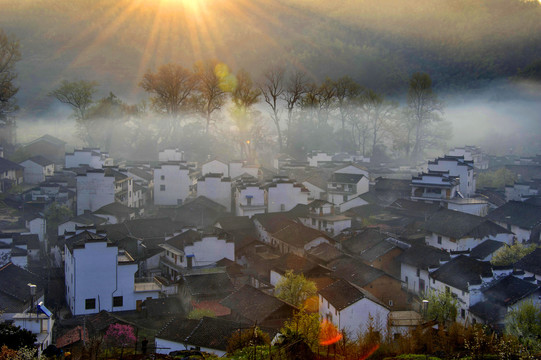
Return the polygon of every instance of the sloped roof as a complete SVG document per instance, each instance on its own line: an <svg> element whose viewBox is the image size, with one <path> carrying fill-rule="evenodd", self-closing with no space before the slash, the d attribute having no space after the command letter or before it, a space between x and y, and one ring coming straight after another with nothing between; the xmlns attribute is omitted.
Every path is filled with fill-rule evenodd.
<svg viewBox="0 0 541 360"><path fill-rule="evenodd" d="M50 160L40 155L35 155L37 156L33 156L26 160L27 161L31 161L43 167L46 166L54 164L53 161Z"/></svg>
<svg viewBox="0 0 541 360"><path fill-rule="evenodd" d="M540 288L539 286L527 281L523 280L512 275L508 275L491 286L487 289L483 291L483 293L487 299L494 303L505 306L510 306L514 304L518 301L528 296Z"/></svg>
<svg viewBox="0 0 541 360"><path fill-rule="evenodd" d="M132 237L142 239L163 239L168 234L170 234L177 230L181 227L181 223L173 221L169 218L147 218L143 219L135 219L126 221L120 224L104 225L99 226L97 230L105 230L109 238L113 241L117 241L129 236Z"/></svg>
<svg viewBox="0 0 541 360"><path fill-rule="evenodd" d="M133 167L128 169L128 173L130 173L134 175L147 181L149 181L153 180L153 175L151 170L149 169L148 171L137 167Z"/></svg>
<svg viewBox="0 0 541 360"><path fill-rule="evenodd" d="M337 173L333 173L329 181L330 182L342 183L351 184L356 184L364 177L366 177L362 174L353 174Z"/></svg>
<svg viewBox="0 0 541 360"><path fill-rule="evenodd" d="M398 246L390 241L384 240L365 250L360 254L360 258L365 261L372 262L396 248L398 248Z"/></svg>
<svg viewBox="0 0 541 360"><path fill-rule="evenodd" d="M322 243L317 246L310 249L307 253L314 258L321 261L323 263L327 263L337 259L344 254L334 246L330 244L326 243Z"/></svg>
<svg viewBox="0 0 541 360"><path fill-rule="evenodd" d="M483 259L492 254L505 245L504 243L496 240L489 239L484 241L480 244L473 248L470 253L470 257L478 259Z"/></svg>
<svg viewBox="0 0 541 360"><path fill-rule="evenodd" d="M468 291L468 284L477 285L482 283L481 277L488 277L492 276L492 268L490 263L477 260L463 255L457 257L444 264L437 270L430 274L430 277L448 285L463 291Z"/></svg>
<svg viewBox="0 0 541 360"><path fill-rule="evenodd" d="M504 319L507 312L507 307L492 302L487 300L488 301L482 301L470 306L469 310L471 313L492 324L497 324Z"/></svg>
<svg viewBox="0 0 541 360"><path fill-rule="evenodd" d="M20 170L24 169L24 167L20 165L2 157L0 157L0 172L3 172L11 170Z"/></svg>
<svg viewBox="0 0 541 360"><path fill-rule="evenodd" d="M278 231L272 234L273 237L282 241L288 244L297 248L303 248L307 244L312 241L318 238L324 238L328 240L332 240L328 236L323 233L319 231L295 222L291 222L289 225Z"/></svg>
<svg viewBox="0 0 541 360"><path fill-rule="evenodd" d="M92 213L87 212L72 218L67 221L63 223L70 222L74 222L79 224L88 225L99 225L104 223L108 220L107 219L97 216Z"/></svg>
<svg viewBox="0 0 541 360"><path fill-rule="evenodd" d="M339 311L340 311L365 298L368 298L374 302L374 297L367 292L354 286L344 279L339 279L318 292L323 297ZM380 304L380 301L376 300L375 302Z"/></svg>
<svg viewBox="0 0 541 360"><path fill-rule="evenodd" d="M164 297L166 298L149 299L145 300L143 304L148 317L162 317L178 315L185 315L180 299L177 297Z"/></svg>
<svg viewBox="0 0 541 360"><path fill-rule="evenodd" d="M129 207L118 202L114 202L109 204L108 204L100 208L93 213L98 214L104 214L116 216L128 216L132 214L137 213L138 209Z"/></svg>
<svg viewBox="0 0 541 360"><path fill-rule="evenodd" d="M344 279L360 287L364 287L372 282L382 276L392 276L381 270L372 267L350 257L343 257L329 263L327 266L333 270L333 276Z"/></svg>
<svg viewBox="0 0 541 360"><path fill-rule="evenodd" d="M541 225L541 207L535 205L517 201L510 201L505 204L495 209L489 213L487 217L492 220L517 226L524 229L532 229L537 226Z"/></svg>
<svg viewBox="0 0 541 360"><path fill-rule="evenodd" d="M44 141L51 143L58 146L65 146L66 144L66 142L62 140L48 134L46 134L32 141L25 145L26 146L37 142Z"/></svg>
<svg viewBox="0 0 541 360"><path fill-rule="evenodd" d="M380 178L376 180L375 188L376 191L394 191L411 193L410 180L404 179L398 179Z"/></svg>
<svg viewBox="0 0 541 360"><path fill-rule="evenodd" d="M524 257L515 264L515 267L518 269L527 271L537 275L541 275L541 248L536 248L534 251Z"/></svg>
<svg viewBox="0 0 541 360"><path fill-rule="evenodd" d="M482 217L461 212L445 209L440 209L433 214L426 222L424 226L425 230L438 234L450 237L456 239L460 239L466 237L479 238L477 239L504 233L511 234L511 232L487 219Z"/></svg>
<svg viewBox="0 0 541 360"><path fill-rule="evenodd" d="M320 266L312 261L308 259L291 253L288 253L283 255L276 259L271 260L271 269L275 270L282 274L289 270L293 270L294 274L308 274L312 271L316 269L320 268Z"/></svg>
<svg viewBox="0 0 541 360"><path fill-rule="evenodd" d="M36 290L36 294L42 294L44 287L44 280L37 275L19 267L10 262L0 268L0 310L10 313L11 312L19 312L23 310L25 303L28 303L31 299L29 287L27 284L31 283L37 286Z"/></svg>
<svg viewBox="0 0 541 360"><path fill-rule="evenodd" d="M377 230L373 229L365 229L365 230L351 234L341 241L343 248L352 254L359 255L368 249L382 242L388 235L382 233Z"/></svg>
<svg viewBox="0 0 541 360"><path fill-rule="evenodd" d="M222 216L215 222L220 224L220 227L226 231L235 230L249 230L253 229L254 225L252 220L247 216L233 216L227 215L229 216Z"/></svg>
<svg viewBox="0 0 541 360"><path fill-rule="evenodd" d="M267 213L263 214L257 214L253 216L253 219L258 221L264 229L268 232L272 234L286 227L293 222L290 218L283 213Z"/></svg>
<svg viewBox="0 0 541 360"><path fill-rule="evenodd" d="M189 291L191 295L196 297L199 296L206 297L211 296L213 297L220 296L224 297L234 291L233 285L227 273L210 273L208 274L203 274L184 276L183 278L183 282Z"/></svg>
<svg viewBox="0 0 541 360"><path fill-rule="evenodd" d="M238 313L245 318L253 322L261 322L269 317L283 306L290 307L292 311L295 307L273 296L267 294L249 285L245 285L227 297L220 302L223 305Z"/></svg>

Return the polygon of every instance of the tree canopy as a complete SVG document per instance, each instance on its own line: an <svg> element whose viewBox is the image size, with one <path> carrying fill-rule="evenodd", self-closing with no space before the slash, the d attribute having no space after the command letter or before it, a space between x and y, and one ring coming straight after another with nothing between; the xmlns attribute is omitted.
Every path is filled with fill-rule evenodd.
<svg viewBox="0 0 541 360"><path fill-rule="evenodd" d="M497 251L494 254L491 260L491 264L498 266L503 266L510 265L514 264L525 256L532 252L536 249L536 245L532 245L526 246L521 243L517 243L511 246L505 245Z"/></svg>
<svg viewBox="0 0 541 360"><path fill-rule="evenodd" d="M17 109L14 96L16 95L19 89L16 87L14 82L17 76L15 69L15 65L21 58L19 42L13 38L9 36L0 27L0 119L4 119L11 113Z"/></svg>
<svg viewBox="0 0 541 360"><path fill-rule="evenodd" d="M295 275L292 270L289 270L276 285L275 289L276 293L276 297L298 307L303 307L307 299L316 295L317 291L315 283L305 278L303 274Z"/></svg>

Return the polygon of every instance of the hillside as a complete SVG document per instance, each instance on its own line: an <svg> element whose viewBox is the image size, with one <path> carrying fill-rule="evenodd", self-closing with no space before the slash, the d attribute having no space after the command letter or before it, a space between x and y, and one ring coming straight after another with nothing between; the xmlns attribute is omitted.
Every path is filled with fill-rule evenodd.
<svg viewBox="0 0 541 360"><path fill-rule="evenodd" d="M41 114L49 110L52 99L46 95L62 79L85 79L100 82L100 96L112 91L129 101L136 101L145 97L138 84L144 71L167 62L178 62L190 67L196 60L215 58L227 63L235 71L243 67L257 76L273 62L291 64L307 71L314 79L333 78L347 74L367 86L390 93L401 92L407 85L406 80L413 71L426 71L431 74L437 87L451 90L481 87L492 80L511 76L541 59L541 6L538 2L513 0L377 0L351 0L336 2L304 0L197 0L189 2L130 0L38 0L32 1L0 0L0 27L20 40L24 60L18 64L20 91L18 95L19 106L29 115Z"/></svg>

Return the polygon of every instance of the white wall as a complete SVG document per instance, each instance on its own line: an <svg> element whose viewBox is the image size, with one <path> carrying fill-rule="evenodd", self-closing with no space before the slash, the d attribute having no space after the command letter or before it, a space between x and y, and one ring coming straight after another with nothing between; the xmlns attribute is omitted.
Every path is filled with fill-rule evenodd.
<svg viewBox="0 0 541 360"><path fill-rule="evenodd" d="M459 176L460 180L460 191L465 197L469 197L476 193L475 182L473 169L468 166L462 164L456 160L450 159L437 159L435 163L428 163L428 170L433 171L449 171L449 176Z"/></svg>
<svg viewBox="0 0 541 360"><path fill-rule="evenodd" d="M248 185L243 189L237 189L235 193L235 208L237 216L252 216L259 213L264 213L266 209L265 198L265 191L257 185ZM251 209L248 205L248 197L251 196L251 206L259 206L264 207L261 209Z"/></svg>
<svg viewBox="0 0 541 360"><path fill-rule="evenodd" d="M180 149L165 149L161 151L160 151L158 155L158 157L160 162L175 161L184 161L183 157L184 153L180 151L178 150Z"/></svg>
<svg viewBox="0 0 541 360"><path fill-rule="evenodd" d="M199 179L197 183L197 196L204 196L226 207L226 209L229 213L231 210L231 181L228 177L226 181L224 178L206 176L206 177Z"/></svg>
<svg viewBox="0 0 541 360"><path fill-rule="evenodd" d="M24 166L24 182L28 184L37 184L41 182L45 181L46 172L48 176L54 174L54 164L44 167L30 160L26 160L18 165Z"/></svg>
<svg viewBox="0 0 541 360"><path fill-rule="evenodd" d="M115 191L114 176L105 176L104 171L98 171L94 172L90 171L83 175L77 175L77 215L82 215L86 209L92 212L115 201Z"/></svg>
<svg viewBox="0 0 541 360"><path fill-rule="evenodd" d="M268 187L268 212L276 212L289 211L298 204L308 204L308 196L309 192L302 192L300 186L295 186L291 183L277 183L276 186L272 186Z"/></svg>
<svg viewBox="0 0 541 360"><path fill-rule="evenodd" d="M189 194L191 181L188 174L189 169L179 164L161 164L161 166L154 169L154 205L177 205L185 201Z"/></svg>
<svg viewBox="0 0 541 360"><path fill-rule="evenodd" d="M430 282L429 274L427 270L419 269L419 276L417 276L417 267L407 264L401 262L401 281L403 282L403 286L410 292L421 294L427 291L429 287L429 280ZM423 280L425 285L422 291L419 286L421 280Z"/></svg>
<svg viewBox="0 0 541 360"><path fill-rule="evenodd" d="M99 169L103 167L105 161L101 159L101 155L95 154L90 150L76 150L71 154L67 153L65 156L65 168L73 168L78 167L82 165L87 165L95 169ZM93 151L99 152L99 150L95 150Z"/></svg>
<svg viewBox="0 0 541 360"><path fill-rule="evenodd" d="M206 174L213 173L220 173L224 175L222 176L228 177L229 175L229 166L226 164L218 160L212 160L202 165L202 175L205 176Z"/></svg>
<svg viewBox="0 0 541 360"><path fill-rule="evenodd" d="M359 331L363 333L367 331L368 326L370 323L370 316L373 320L372 324L383 334L386 331L389 311L388 309L366 298L364 298L345 308L338 312L326 299L319 295L319 313L322 320L329 316L332 323L340 330L344 330L350 337L357 335Z"/></svg>
<svg viewBox="0 0 541 360"><path fill-rule="evenodd" d="M502 233L500 234L487 236L483 238L479 239L475 239L470 237L458 239L457 241L451 241L449 237L440 235L441 237L441 244L438 243L438 234L434 233L431 233L425 237L426 244L431 246L449 251L460 251L472 249L486 240L491 239L505 243L512 246L513 240L513 234Z"/></svg>

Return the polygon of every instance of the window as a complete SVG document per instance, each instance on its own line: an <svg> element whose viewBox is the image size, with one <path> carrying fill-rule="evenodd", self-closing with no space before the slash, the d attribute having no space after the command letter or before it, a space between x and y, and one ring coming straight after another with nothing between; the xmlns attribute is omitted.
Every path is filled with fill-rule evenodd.
<svg viewBox="0 0 541 360"><path fill-rule="evenodd" d="M113 307L122 307L123 305L123 296L117 296L113 297Z"/></svg>
<svg viewBox="0 0 541 360"><path fill-rule="evenodd" d="M165 180L165 176L163 175L161 175L160 178L160 180Z"/></svg>
<svg viewBox="0 0 541 360"><path fill-rule="evenodd" d="M160 191L165 191L166 190L166 186L164 185L160 185Z"/></svg>
<svg viewBox="0 0 541 360"><path fill-rule="evenodd" d="M438 244L442 244L442 237L440 236L437 237L437 242Z"/></svg>
<svg viewBox="0 0 541 360"><path fill-rule="evenodd" d="M347 199L347 195L343 195L343 202L345 202L349 199Z"/></svg>
<svg viewBox="0 0 541 360"><path fill-rule="evenodd" d="M85 309L88 310L95 309L96 307L96 302L95 298L91 298L93 299L86 299L85 302Z"/></svg>
<svg viewBox="0 0 541 360"><path fill-rule="evenodd" d="M390 304L388 305L392 307L394 305L393 300L389 300L388 304Z"/></svg>
<svg viewBox="0 0 541 360"><path fill-rule="evenodd" d="M405 279L406 285L408 285L408 276L406 276Z"/></svg>
<svg viewBox="0 0 541 360"><path fill-rule="evenodd" d="M312 225L314 225L315 227L316 223L316 219L312 218Z"/></svg>
<svg viewBox="0 0 541 360"><path fill-rule="evenodd" d="M419 277L420 277L420 268L417 268L416 272L416 276Z"/></svg>
<svg viewBox="0 0 541 360"><path fill-rule="evenodd" d="M465 318L465 309L461 309L461 316L464 320Z"/></svg>

